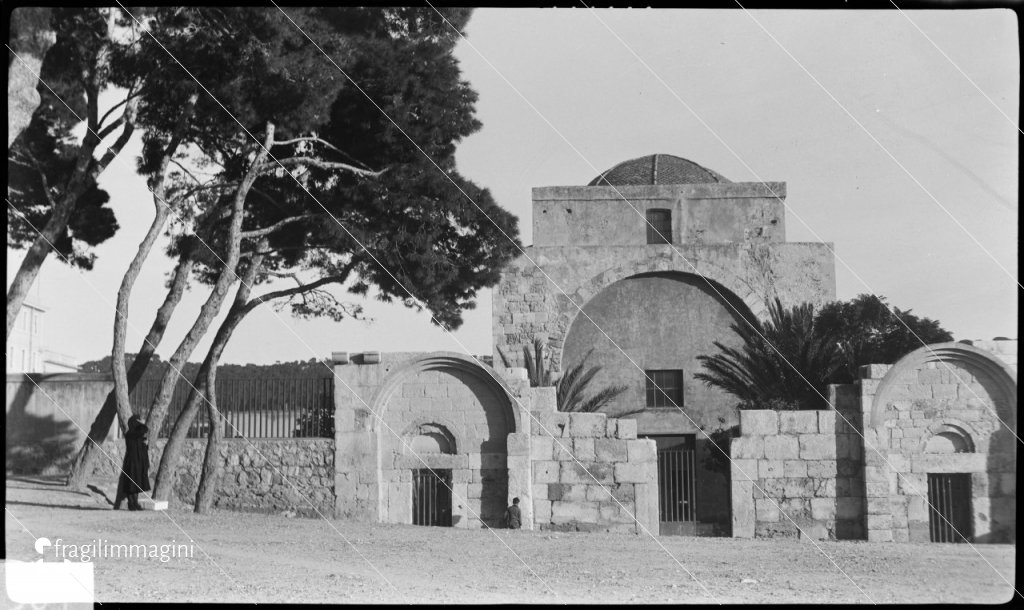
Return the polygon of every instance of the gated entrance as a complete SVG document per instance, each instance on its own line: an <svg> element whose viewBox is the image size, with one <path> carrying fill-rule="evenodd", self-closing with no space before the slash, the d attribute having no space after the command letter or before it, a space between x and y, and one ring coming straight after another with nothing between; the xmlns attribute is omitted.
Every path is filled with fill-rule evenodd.
<svg viewBox="0 0 1024 610"><path fill-rule="evenodd" d="M418 525L450 527L452 523L452 496L451 487L452 475L451 470L433 469L419 469L413 471L413 524Z"/></svg>
<svg viewBox="0 0 1024 610"><path fill-rule="evenodd" d="M681 436L649 436L656 442L658 462L659 517L660 535L696 535L696 492L695 435L683 435Z"/></svg>
<svg viewBox="0 0 1024 610"><path fill-rule="evenodd" d="M932 542L951 542L962 543L971 537L971 474L936 474L928 473L928 490L930 537Z"/></svg>

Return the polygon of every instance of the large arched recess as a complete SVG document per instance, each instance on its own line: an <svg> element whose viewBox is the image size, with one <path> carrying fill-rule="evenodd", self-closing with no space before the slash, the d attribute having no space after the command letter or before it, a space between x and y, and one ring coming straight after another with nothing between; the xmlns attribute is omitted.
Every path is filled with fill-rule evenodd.
<svg viewBox="0 0 1024 610"><path fill-rule="evenodd" d="M611 385L626 385L629 389L605 410L611 415L645 405L645 370L681 370L683 374L683 407L697 425L718 428L731 424L735 417L735 399L694 379L693 374L701 369L696 356L716 353L715 341L731 346L740 346L740 339L729 325L745 324L756 316L744 299L721 284L704 276L676 271L653 271L624 277L608 285L590 298L572 320L561 347L563 373L579 361L593 347L587 366L601 366L602 370L595 376L592 387L597 389Z"/></svg>
<svg viewBox="0 0 1024 610"><path fill-rule="evenodd" d="M488 367L457 353L435 352L406 362L388 374L369 404L376 415L372 427L376 436L379 514L382 522L413 523L414 487L412 481L415 472L424 468L446 471L451 478L450 492L452 525L459 527L499 526L508 500L507 441L509 435L522 429L522 418L508 386ZM450 438L450 452L417 453L408 444L422 429L442 429Z"/></svg>
<svg viewBox="0 0 1024 610"><path fill-rule="evenodd" d="M433 352L404 363L389 374L371 399L370 409L378 415L372 419L372 428L379 433L383 430L380 421L387 421L385 415L391 398L404 383L423 371L440 371L474 383L477 387L486 392L495 403L500 404L505 426L510 434L522 429L520 409L512 403L512 391L494 370L470 357L454 352Z"/></svg>

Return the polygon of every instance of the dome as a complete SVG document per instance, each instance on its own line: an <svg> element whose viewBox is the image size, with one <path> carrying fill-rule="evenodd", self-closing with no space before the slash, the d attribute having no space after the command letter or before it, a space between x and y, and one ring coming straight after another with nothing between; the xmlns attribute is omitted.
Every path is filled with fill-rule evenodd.
<svg viewBox="0 0 1024 610"><path fill-rule="evenodd" d="M714 171L703 167L691 161L677 156L664 154L654 154L622 162L603 173L590 182L588 186L666 185L681 184L729 183L728 179Z"/></svg>

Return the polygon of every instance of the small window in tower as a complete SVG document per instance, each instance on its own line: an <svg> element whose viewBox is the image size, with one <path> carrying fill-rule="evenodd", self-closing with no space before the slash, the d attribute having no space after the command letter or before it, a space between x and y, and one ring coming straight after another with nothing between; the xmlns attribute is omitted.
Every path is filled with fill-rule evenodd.
<svg viewBox="0 0 1024 610"><path fill-rule="evenodd" d="M665 209L650 209L646 211L647 229L647 244L672 244L672 225L671 210Z"/></svg>
<svg viewBox="0 0 1024 610"><path fill-rule="evenodd" d="M656 407L665 407L674 408L683 406L683 387L682 370L645 370L646 382L646 404L647 408Z"/></svg>

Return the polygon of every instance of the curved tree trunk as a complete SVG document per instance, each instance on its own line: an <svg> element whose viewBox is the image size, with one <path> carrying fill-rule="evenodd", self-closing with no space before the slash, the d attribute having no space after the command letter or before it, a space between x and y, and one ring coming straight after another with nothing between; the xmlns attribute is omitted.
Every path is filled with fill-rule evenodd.
<svg viewBox="0 0 1024 610"><path fill-rule="evenodd" d="M132 288L148 255L160 234L169 215L168 207L155 199L155 215L150 227L123 277L119 288L115 310L115 314L111 365L116 403L116 407L122 430L126 430L132 411L129 396L130 391L125 361L125 348L127 335L128 307Z"/></svg>
<svg viewBox="0 0 1024 610"><path fill-rule="evenodd" d="M186 439L189 428L197 412L201 402L209 400L206 382L208 366L208 360L204 360L185 404L179 415L163 449L151 496L157 501L165 501L169 499L173 488L176 463L182 447Z"/></svg>
<svg viewBox="0 0 1024 610"><path fill-rule="evenodd" d="M180 301L194 262L190 256L183 255L175 268L169 291L154 320L139 352L127 372L128 392L132 391L145 372L160 342L175 308ZM72 488L81 488L86 480L91 474L96 460L118 414L115 392L111 390L91 426L87 438L78 453L72 466L67 483Z"/></svg>
<svg viewBox="0 0 1024 610"><path fill-rule="evenodd" d="M244 203L249 191L259 172L259 167L263 162L273 144L274 124L268 124L265 144L258 152L247 173L236 191L232 206L231 221L227 241L225 267L221 272L208 299L203 305L195 322L172 356L169 367L162 380L157 394L146 418L147 427L158 435L165 418L180 371L198 343L206 333L220 309L230 287L237 277L236 270L240 255L241 228L244 215Z"/></svg>
<svg viewBox="0 0 1024 610"><path fill-rule="evenodd" d="M207 441L202 469L194 506L194 513L206 513L212 507L222 469L222 459L219 453L219 443L224 433L224 423L216 406L216 379L217 363L213 362L207 372L207 387L211 389L207 403L207 409L209 425Z"/></svg>
<svg viewBox="0 0 1024 610"><path fill-rule="evenodd" d="M248 301L252 286L261 268L264 255L257 253L265 250L267 244L266 240L261 240L239 285L234 301L226 319L219 329L207 357L210 364L207 373L207 385L211 399L206 403L210 425L202 470L194 507L196 513L206 513L212 505L219 485L220 474L223 469L222 459L219 453L219 443L224 433L224 423L216 406L215 385L217 367L220 358L235 329L241 321L255 307L249 305Z"/></svg>
<svg viewBox="0 0 1024 610"><path fill-rule="evenodd" d="M8 144L9 148L17 137L29 124L33 115L42 101L37 90L39 84L36 75L40 74L44 58L56 39L55 33L50 22L52 9L39 7L19 7L10 13L11 46L18 57L9 61L8 76Z"/></svg>
<svg viewBox="0 0 1024 610"><path fill-rule="evenodd" d="M219 329L195 379L186 404L178 416L163 451L154 487L153 497L157 500L168 500L171 491L181 451L193 420L204 402L208 408L211 426L203 469L204 481L208 473L215 474L219 471L219 456L217 452L216 442L223 433L223 425L215 405L215 371L221 355L237 325L252 308L244 306L260 261L254 260L241 282L237 292L235 302ZM215 436L213 430L215 420L219 425L219 436ZM211 491L203 491L205 486L201 480L200 489L208 499ZM215 448L210 448L211 442ZM197 508L199 502L197 494Z"/></svg>
<svg viewBox="0 0 1024 610"><path fill-rule="evenodd" d="M170 214L170 207L166 199L166 187L167 169L177 150L191 118L199 95L194 93L189 99L179 117L173 134L164 150L154 179L151 183L155 215L150 227L123 277L119 288L115 312L111 365L118 414L121 420L122 430L126 430L132 411L129 395L130 391L125 363L125 351L129 304L132 289L142 268L162 230Z"/></svg>
<svg viewBox="0 0 1024 610"><path fill-rule="evenodd" d="M100 86L96 69L94 74L90 76L90 86L85 87L89 117L89 127L78 152L75 165L70 177L59 196L55 198L48 195L51 214L45 226L29 248L8 290L7 297L7 320L6 337L9 337L21 308L53 244L65 231L79 199L120 152L133 134L137 100L131 100L125 105L122 133L98 161L92 157L100 142L95 132L99 127L96 117ZM41 179L45 181L45 177L40 173Z"/></svg>

